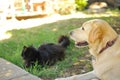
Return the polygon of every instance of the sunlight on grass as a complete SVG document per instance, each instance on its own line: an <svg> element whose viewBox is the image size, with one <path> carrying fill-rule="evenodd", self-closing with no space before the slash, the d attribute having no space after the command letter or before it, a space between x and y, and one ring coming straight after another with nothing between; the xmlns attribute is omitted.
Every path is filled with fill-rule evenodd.
<svg viewBox="0 0 120 80"><path fill-rule="evenodd" d="M57 31L58 29L57 28L53 28L52 31Z"/></svg>
<svg viewBox="0 0 120 80"><path fill-rule="evenodd" d="M10 33L1 33L0 36L0 41L6 39L8 39L12 37L12 34Z"/></svg>

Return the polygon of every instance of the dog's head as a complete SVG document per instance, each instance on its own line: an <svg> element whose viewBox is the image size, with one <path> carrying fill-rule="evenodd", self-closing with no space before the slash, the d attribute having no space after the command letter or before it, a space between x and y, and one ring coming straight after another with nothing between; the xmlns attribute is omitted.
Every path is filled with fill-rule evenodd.
<svg viewBox="0 0 120 80"><path fill-rule="evenodd" d="M36 60L38 51L32 46L27 47L25 46L24 45L22 52L22 54L21 55L24 60L24 65L27 67L31 66L32 65L33 65Z"/></svg>
<svg viewBox="0 0 120 80"><path fill-rule="evenodd" d="M106 21L99 19L95 19L88 21L84 23L83 24L80 28L75 29L70 32L70 36L75 42L76 46L81 46L92 45L96 44L97 45L101 45L102 47L106 45L107 42L114 39L115 37L116 39L117 34Z"/></svg>

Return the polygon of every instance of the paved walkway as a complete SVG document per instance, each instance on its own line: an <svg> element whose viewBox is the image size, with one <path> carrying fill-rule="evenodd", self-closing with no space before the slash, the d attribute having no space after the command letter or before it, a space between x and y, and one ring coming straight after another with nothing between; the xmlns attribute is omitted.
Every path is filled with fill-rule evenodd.
<svg viewBox="0 0 120 80"><path fill-rule="evenodd" d="M7 31L15 29L23 29L39 26L45 24L51 23L54 22L61 20L63 20L73 18L78 18L82 17L83 16L87 16L85 14L81 13L74 15L68 15L62 16L58 14L57 14L43 18L38 18L23 20L19 21L15 19L12 20L0 21L0 41L6 39L10 38L12 35L8 33L6 33ZM76 17L79 16L80 16L80 17Z"/></svg>
<svg viewBox="0 0 120 80"><path fill-rule="evenodd" d="M1 58L0 59L0 80L41 80L41 79L29 73L24 70L9 62Z"/></svg>

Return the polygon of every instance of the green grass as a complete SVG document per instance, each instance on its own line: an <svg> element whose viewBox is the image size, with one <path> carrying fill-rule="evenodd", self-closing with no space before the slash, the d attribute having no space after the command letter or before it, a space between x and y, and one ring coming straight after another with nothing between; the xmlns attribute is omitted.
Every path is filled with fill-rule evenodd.
<svg viewBox="0 0 120 80"><path fill-rule="evenodd" d="M60 35L65 35L69 36L68 32L69 33L72 30L81 26L83 22L94 18L82 18L80 19L75 19L63 20L52 23L46 24L32 28L28 29L24 29L8 31L12 34L12 36L11 38L6 40L0 41L0 57L4 58L9 61L23 68L23 60L22 60L21 56L21 52L24 45L30 46L28 45L35 45L33 46L38 47L40 44L52 42L55 43L57 43L57 40ZM79 57L83 54L86 49L87 48L81 49L77 49L79 48L74 47L74 44L72 40L71 41L71 45L67 48L66 52L66 56L64 60L56 63L54 66L50 67L46 66L47 67L42 68L39 66L37 66L37 65L32 68L24 68L27 72L28 71L33 74L40 77L44 78L48 78L53 79L59 76L64 74L64 70L65 70L71 66L74 63L78 61L79 61ZM116 26L120 26L119 20L120 22L120 17L103 17L100 19L103 19L109 22L111 25Z"/></svg>

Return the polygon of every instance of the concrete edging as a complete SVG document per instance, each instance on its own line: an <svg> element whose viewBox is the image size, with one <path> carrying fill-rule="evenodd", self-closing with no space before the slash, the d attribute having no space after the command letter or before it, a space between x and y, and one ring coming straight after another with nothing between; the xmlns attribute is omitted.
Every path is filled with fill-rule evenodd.
<svg viewBox="0 0 120 80"><path fill-rule="evenodd" d="M29 73L17 66L1 58L0 59L0 80L43 80L39 78L38 77L33 75Z"/></svg>

